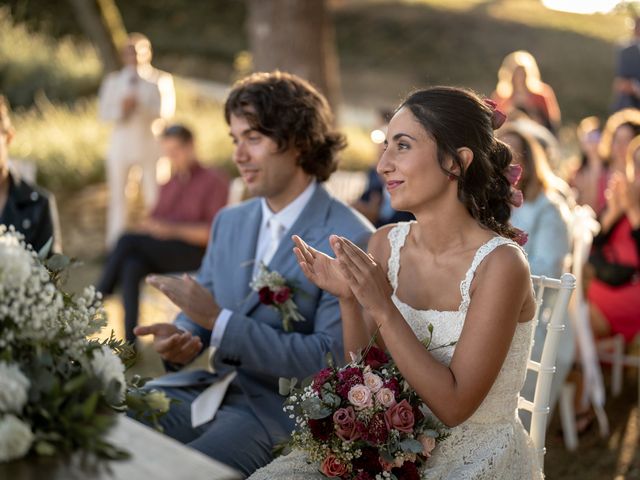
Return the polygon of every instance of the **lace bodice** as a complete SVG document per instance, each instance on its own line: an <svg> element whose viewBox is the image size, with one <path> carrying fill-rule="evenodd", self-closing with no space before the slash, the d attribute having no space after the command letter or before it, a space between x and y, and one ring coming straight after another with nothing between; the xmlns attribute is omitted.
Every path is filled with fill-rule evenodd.
<svg viewBox="0 0 640 480"><path fill-rule="evenodd" d="M460 284L461 302L458 311L417 310L401 301L396 294L400 264L400 253L411 227L411 223L401 223L389 232L391 251L388 263L388 276L394 291L392 300L418 338L423 340L429 337L429 325L433 325L433 337L431 345L436 346L448 345L459 339L470 303L470 289L477 267L497 246L516 243L503 237L494 237L478 249L470 267ZM529 356L533 331L533 322L518 323L512 343L500 373L489 393L479 408L467 422L478 423L494 423L498 420L507 421L513 420L518 401L518 396L524 382L527 360ZM436 349L432 353L441 363L449 365L455 351L455 345Z"/></svg>
<svg viewBox="0 0 640 480"><path fill-rule="evenodd" d="M532 341L534 321L518 324L505 361L497 378L484 401L472 416L462 424L450 430L450 436L436 447L422 474L423 479L477 480L500 479L539 480L543 478L534 447L517 415L517 405L519 392L523 385ZM429 337L429 324L433 325L432 345L437 346L447 345L459 339L470 303L470 287L478 265L498 246L515 243L503 237L494 237L478 249L470 267L460 284L461 302L458 311L417 310L401 301L396 294L400 264L400 255L412 223L400 223L388 233L391 250L388 262L388 276L394 290L392 300L418 338L423 340ZM291 454L279 458L250 477L250 480L278 479L283 480L323 479L316 465L308 463L303 452L295 451ZM454 345L436 349L432 353L441 363L449 365L456 349Z"/></svg>

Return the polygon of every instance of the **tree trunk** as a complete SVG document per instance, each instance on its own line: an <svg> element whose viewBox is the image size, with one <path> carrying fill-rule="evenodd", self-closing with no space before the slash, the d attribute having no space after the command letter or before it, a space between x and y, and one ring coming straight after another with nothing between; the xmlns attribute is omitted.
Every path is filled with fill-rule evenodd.
<svg viewBox="0 0 640 480"><path fill-rule="evenodd" d="M337 54L335 49L334 28L326 0L248 0L248 33L253 62L254 71L270 71L278 69L299 75L314 84L328 99L334 110L340 102L340 85Z"/></svg>
<svg viewBox="0 0 640 480"><path fill-rule="evenodd" d="M69 0L79 23L87 36L98 50L102 61L105 72L115 71L121 67L120 50L126 41L126 31L114 0Z"/></svg>

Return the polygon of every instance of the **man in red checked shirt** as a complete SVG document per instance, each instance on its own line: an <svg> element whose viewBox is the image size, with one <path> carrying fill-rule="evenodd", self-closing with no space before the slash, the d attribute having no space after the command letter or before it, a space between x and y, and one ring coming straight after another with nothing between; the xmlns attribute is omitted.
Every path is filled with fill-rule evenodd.
<svg viewBox="0 0 640 480"><path fill-rule="evenodd" d="M133 332L138 320L140 283L148 274L192 271L198 269L205 252L213 219L219 210L226 205L228 196L228 180L221 172L201 166L196 157L193 135L189 129L181 125L174 125L167 128L161 136L162 147L172 166L172 177L160 190L158 200L149 217L143 220L135 229L122 235L109 256L97 288L105 295L112 294L117 285L121 285L125 314L125 329L127 342L134 342L136 337Z"/></svg>

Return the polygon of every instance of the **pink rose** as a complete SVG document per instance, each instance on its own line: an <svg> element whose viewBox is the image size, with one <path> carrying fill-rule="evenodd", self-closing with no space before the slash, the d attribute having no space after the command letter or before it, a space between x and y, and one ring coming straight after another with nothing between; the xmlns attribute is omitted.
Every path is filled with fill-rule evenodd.
<svg viewBox="0 0 640 480"><path fill-rule="evenodd" d="M321 465L320 468L321 471L325 476L334 478L337 477L341 477L346 474L348 470L347 466L339 461L333 454L329 454L324 460Z"/></svg>
<svg viewBox="0 0 640 480"><path fill-rule="evenodd" d="M374 393L378 392L383 386L383 380L377 375L373 373L369 372L364 374L364 384Z"/></svg>
<svg viewBox="0 0 640 480"><path fill-rule="evenodd" d="M524 200L522 191L518 190L513 187L511 187L511 192L510 196L509 203L515 207L518 208L522 205Z"/></svg>
<svg viewBox="0 0 640 480"><path fill-rule="evenodd" d="M410 404L405 399L400 402L390 407L384 414L386 423L389 430L394 429L407 433L411 433L415 422L414 417L413 410Z"/></svg>
<svg viewBox="0 0 640 480"><path fill-rule="evenodd" d="M418 441L420 441L423 447L423 455L428 458L431 456L432 450L436 447L436 442L435 438L423 435L418 436Z"/></svg>
<svg viewBox="0 0 640 480"><path fill-rule="evenodd" d="M375 394L375 398L378 403L386 408L391 407L395 402L395 396L392 390L388 388L382 388Z"/></svg>
<svg viewBox="0 0 640 480"><path fill-rule="evenodd" d="M274 293L273 298L274 302L277 304L283 304L290 298L291 294L291 290L287 287L282 287Z"/></svg>
<svg viewBox="0 0 640 480"><path fill-rule="evenodd" d="M352 441L357 439L361 436L356 426L356 417L352 406L348 407L339 409L334 413L333 418L336 427L336 434L342 439L346 441Z"/></svg>
<svg viewBox="0 0 640 480"><path fill-rule="evenodd" d="M348 399L351 404L357 409L361 410L372 406L372 394L370 389L367 386L360 384L352 386L348 393Z"/></svg>

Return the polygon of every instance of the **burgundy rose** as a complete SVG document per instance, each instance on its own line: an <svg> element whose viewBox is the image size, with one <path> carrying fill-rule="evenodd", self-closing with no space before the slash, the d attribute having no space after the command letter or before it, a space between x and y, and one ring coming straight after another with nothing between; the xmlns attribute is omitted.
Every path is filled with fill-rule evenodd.
<svg viewBox="0 0 640 480"><path fill-rule="evenodd" d="M358 422L356 427L360 434L361 438L375 446L378 446L384 443L388 437L388 430L384 415L382 412L377 412L370 420L366 426L360 422Z"/></svg>
<svg viewBox="0 0 640 480"><path fill-rule="evenodd" d="M272 291L267 287L263 287L258 291L260 302L265 305L272 305L274 300Z"/></svg>
<svg viewBox="0 0 640 480"><path fill-rule="evenodd" d="M282 287L273 295L273 299L276 304L282 304L284 303L290 298L291 294L291 290L287 287Z"/></svg>
<svg viewBox="0 0 640 480"><path fill-rule="evenodd" d="M319 394L323 385L328 382L333 374L333 370L329 367L328 367L321 370L315 375L313 379L312 388Z"/></svg>
<svg viewBox="0 0 640 480"><path fill-rule="evenodd" d="M346 441L353 441L360 437L360 433L356 427L356 418L354 408L350 406L346 408L341 408L336 411L333 416L333 420L336 426L336 432L337 436Z"/></svg>
<svg viewBox="0 0 640 480"><path fill-rule="evenodd" d="M353 480L374 480L374 477L365 471L364 470L360 470L353 478Z"/></svg>
<svg viewBox="0 0 640 480"><path fill-rule="evenodd" d="M366 472L372 476L374 476L382 471L382 467L380 463L378 450L369 446L362 449L362 455L353 461L353 470L356 471L360 470Z"/></svg>
<svg viewBox="0 0 640 480"><path fill-rule="evenodd" d="M352 387L358 384L362 384L364 380L362 372L359 368L355 367L350 367L338 372L338 384L336 388L337 393L343 398L347 399L349 391Z"/></svg>
<svg viewBox="0 0 640 480"><path fill-rule="evenodd" d="M390 379L384 383L384 387L389 389L393 392L396 397L401 393L401 388L399 383L397 379L396 378L392 378Z"/></svg>
<svg viewBox="0 0 640 480"><path fill-rule="evenodd" d="M383 350L376 346L372 346L367 353L364 359L364 363L369 366L374 370L378 369L385 364L389 362L389 358Z"/></svg>
<svg viewBox="0 0 640 480"><path fill-rule="evenodd" d="M333 431L333 424L330 416L319 420L309 419L307 423L312 434L315 439L322 441L327 441Z"/></svg>
<svg viewBox="0 0 640 480"><path fill-rule="evenodd" d="M415 422L412 406L405 400L402 400L401 402L389 408L384 414L384 419L389 430L394 429L407 433L411 433Z"/></svg>
<svg viewBox="0 0 640 480"><path fill-rule="evenodd" d="M415 423L417 423L424 419L424 415L418 406L414 406L413 408L413 412L415 420Z"/></svg>
<svg viewBox="0 0 640 480"><path fill-rule="evenodd" d="M340 477L344 476L348 471L348 467L337 459L333 454L329 454L322 463L320 467L321 472L326 476L331 478Z"/></svg>
<svg viewBox="0 0 640 480"><path fill-rule="evenodd" d="M417 467L414 462L407 461L403 463L402 467L393 469L392 472L398 479L407 480L420 480L420 475Z"/></svg>

